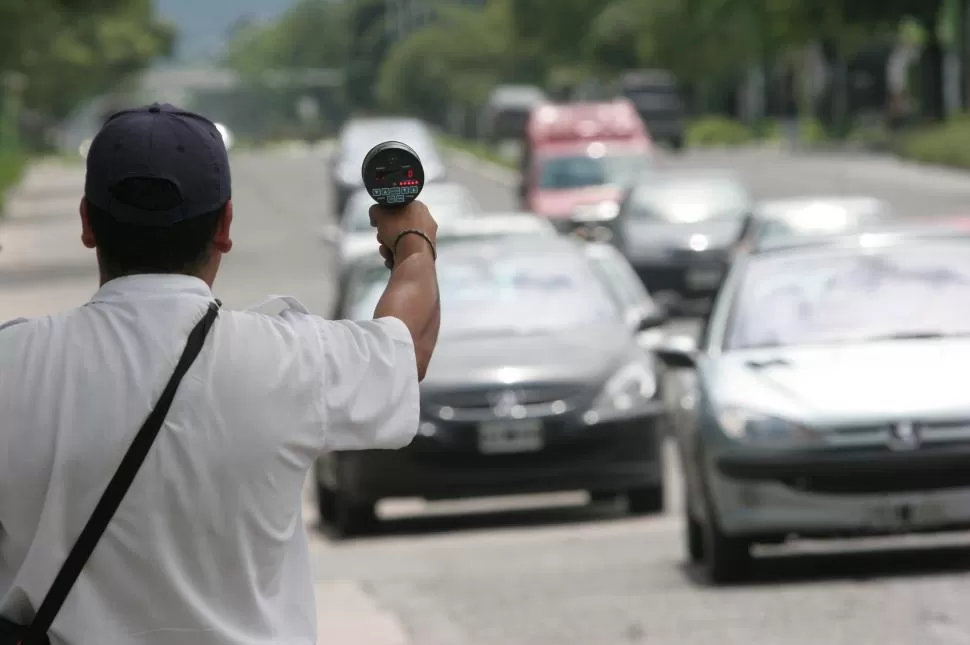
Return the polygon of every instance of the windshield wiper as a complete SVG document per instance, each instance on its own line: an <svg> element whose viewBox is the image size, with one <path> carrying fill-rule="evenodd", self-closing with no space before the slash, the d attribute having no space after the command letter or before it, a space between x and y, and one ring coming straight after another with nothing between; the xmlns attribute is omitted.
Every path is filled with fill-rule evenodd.
<svg viewBox="0 0 970 645"><path fill-rule="evenodd" d="M901 332L889 334L869 336L858 339L862 342L877 342L891 340L910 340L933 339L940 339L948 337L948 335L940 332L928 331L913 331L911 332Z"/></svg>
<svg viewBox="0 0 970 645"><path fill-rule="evenodd" d="M793 364L787 359L779 357L773 357L768 359L756 360L749 360L745 362L746 366L753 369L764 369L770 367L788 367Z"/></svg>

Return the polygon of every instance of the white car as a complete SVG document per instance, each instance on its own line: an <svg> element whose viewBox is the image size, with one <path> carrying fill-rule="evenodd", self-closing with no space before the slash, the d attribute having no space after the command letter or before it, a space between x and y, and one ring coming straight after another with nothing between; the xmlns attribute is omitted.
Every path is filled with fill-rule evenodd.
<svg viewBox="0 0 970 645"><path fill-rule="evenodd" d="M321 233L323 240L330 244L339 245L342 263L352 262L361 256L375 253L377 249L375 231L370 225L369 209L375 203L366 190L362 189L351 196L341 218L341 223L326 226ZM426 204L441 227L454 220L479 217L483 210L468 189L453 183L437 183L426 185L419 196L419 200Z"/></svg>

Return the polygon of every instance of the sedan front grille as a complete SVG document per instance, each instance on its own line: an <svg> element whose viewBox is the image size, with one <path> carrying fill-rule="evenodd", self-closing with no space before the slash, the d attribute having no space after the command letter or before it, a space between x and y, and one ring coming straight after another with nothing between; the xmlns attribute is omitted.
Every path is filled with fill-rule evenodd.
<svg viewBox="0 0 970 645"><path fill-rule="evenodd" d="M559 401L568 401L583 394L582 386L557 384L558 385L543 385L496 387L456 390L448 392L439 392L423 397L424 405L436 407L447 407L457 410L476 410L491 409L498 404L505 393L511 393L515 398L516 404L525 406L549 404Z"/></svg>

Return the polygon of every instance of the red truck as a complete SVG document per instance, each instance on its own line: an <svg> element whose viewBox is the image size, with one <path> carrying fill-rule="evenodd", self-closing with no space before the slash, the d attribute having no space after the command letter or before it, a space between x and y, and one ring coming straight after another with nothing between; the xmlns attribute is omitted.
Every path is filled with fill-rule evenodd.
<svg viewBox="0 0 970 645"><path fill-rule="evenodd" d="M521 160L519 193L523 209L547 218L562 232L570 232L577 228L607 223L616 216L620 197L624 188L639 175L655 165L655 146L633 104L624 98L612 101L559 104L543 104L535 107L529 117Z"/></svg>

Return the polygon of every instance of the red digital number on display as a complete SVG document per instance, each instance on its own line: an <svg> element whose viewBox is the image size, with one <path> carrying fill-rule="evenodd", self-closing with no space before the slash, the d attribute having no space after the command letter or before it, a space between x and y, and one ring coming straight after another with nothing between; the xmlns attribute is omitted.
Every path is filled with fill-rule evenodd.
<svg viewBox="0 0 970 645"><path fill-rule="evenodd" d="M413 169L409 169L407 172L407 176L409 179L413 178L414 174L414 173Z"/></svg>

